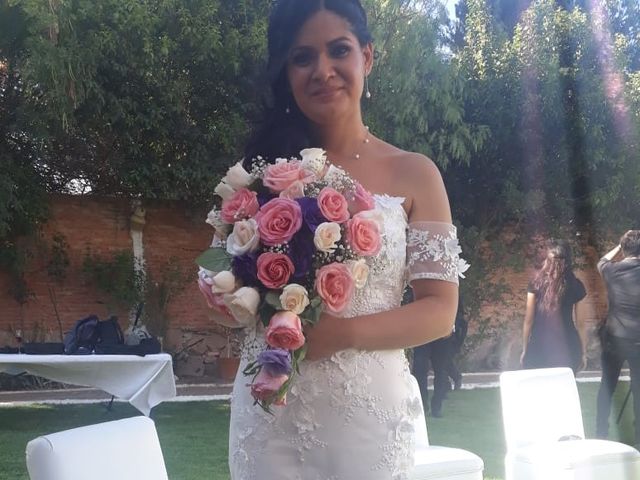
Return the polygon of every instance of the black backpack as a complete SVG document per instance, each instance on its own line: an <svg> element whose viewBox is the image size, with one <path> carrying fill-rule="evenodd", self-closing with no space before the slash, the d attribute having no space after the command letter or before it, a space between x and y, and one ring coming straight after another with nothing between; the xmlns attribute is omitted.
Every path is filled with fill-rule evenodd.
<svg viewBox="0 0 640 480"><path fill-rule="evenodd" d="M98 329L99 319L95 314L77 321L71 331L65 334L64 341L64 354L91 354L93 351L98 338Z"/></svg>

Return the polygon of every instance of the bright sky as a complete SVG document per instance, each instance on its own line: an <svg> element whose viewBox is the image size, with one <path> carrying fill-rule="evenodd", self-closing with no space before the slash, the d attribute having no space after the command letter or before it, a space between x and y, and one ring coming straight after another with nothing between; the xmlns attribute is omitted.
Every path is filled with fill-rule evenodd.
<svg viewBox="0 0 640 480"><path fill-rule="evenodd" d="M450 19L455 17L455 5L457 1L458 0L445 0L445 3L449 12Z"/></svg>

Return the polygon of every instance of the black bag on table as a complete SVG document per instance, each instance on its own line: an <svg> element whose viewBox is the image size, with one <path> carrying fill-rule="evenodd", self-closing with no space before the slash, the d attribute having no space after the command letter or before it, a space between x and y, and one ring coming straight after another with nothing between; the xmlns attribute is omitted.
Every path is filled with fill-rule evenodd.
<svg viewBox="0 0 640 480"><path fill-rule="evenodd" d="M99 319L95 314L77 321L72 330L65 335L64 340L64 353L74 355L91 354L93 351L98 338L98 329Z"/></svg>

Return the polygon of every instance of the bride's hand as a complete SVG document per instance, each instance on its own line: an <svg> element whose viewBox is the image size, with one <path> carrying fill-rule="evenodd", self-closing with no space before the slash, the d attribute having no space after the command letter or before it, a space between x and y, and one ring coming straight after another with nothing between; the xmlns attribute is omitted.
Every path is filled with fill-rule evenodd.
<svg viewBox="0 0 640 480"><path fill-rule="evenodd" d="M347 332L348 320L333 316L325 312L321 316L317 324L313 326L305 326L304 331L306 339L307 352L305 358L309 360L318 360L329 357L334 353L349 348L349 344L348 340L349 336Z"/></svg>

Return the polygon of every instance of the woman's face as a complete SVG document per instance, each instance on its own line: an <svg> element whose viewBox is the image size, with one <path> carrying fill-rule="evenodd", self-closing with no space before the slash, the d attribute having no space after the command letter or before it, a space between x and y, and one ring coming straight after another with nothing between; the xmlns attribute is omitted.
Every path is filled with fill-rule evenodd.
<svg viewBox="0 0 640 480"><path fill-rule="evenodd" d="M296 103L305 116L314 123L322 125L360 112L360 99L362 94L365 75L371 71L373 53L371 44L362 47L353 33L347 20L327 10L321 10L313 15L301 28L288 56L287 67L288 80Z"/></svg>

